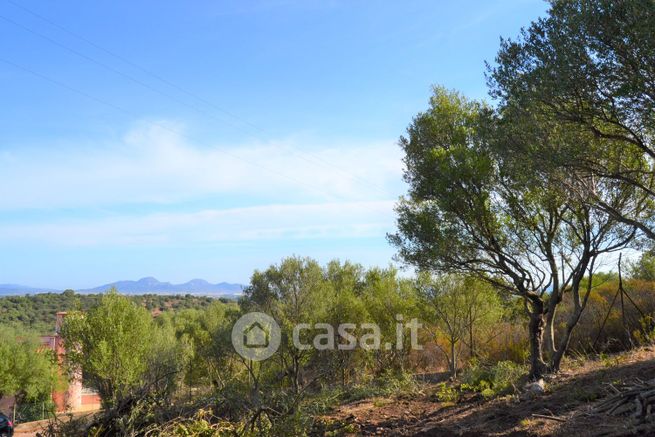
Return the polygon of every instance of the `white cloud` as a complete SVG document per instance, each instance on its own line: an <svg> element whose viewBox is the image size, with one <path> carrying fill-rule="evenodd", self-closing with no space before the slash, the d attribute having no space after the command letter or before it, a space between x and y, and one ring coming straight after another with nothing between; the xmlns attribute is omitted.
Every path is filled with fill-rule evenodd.
<svg viewBox="0 0 655 437"><path fill-rule="evenodd" d="M375 199L392 199L398 196L401 177L401 152L393 141L378 143L352 142L321 144L296 138L228 147L220 146L201 147L192 143L179 127L166 123L144 123L130 132L118 144L66 147L13 149L0 154L0 172L3 176L0 186L0 210L16 210L27 208L83 208L145 203L174 203L218 195L255 196L273 201L323 201Z"/></svg>
<svg viewBox="0 0 655 437"><path fill-rule="evenodd" d="M270 240L382 237L393 228L393 201L353 202L293 205L272 205L220 210L204 210L193 212L159 213L140 216L125 216L87 220L70 220L54 223L14 224L0 227L0 241L9 242L48 244L68 246L102 246L200 244L222 242Z"/></svg>

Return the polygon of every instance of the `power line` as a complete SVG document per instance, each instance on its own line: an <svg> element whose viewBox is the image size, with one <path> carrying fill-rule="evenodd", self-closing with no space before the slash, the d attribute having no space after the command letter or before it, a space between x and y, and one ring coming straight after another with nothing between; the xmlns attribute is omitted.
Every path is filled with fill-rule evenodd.
<svg viewBox="0 0 655 437"><path fill-rule="evenodd" d="M200 96L185 89L166 79L154 72L104 47L99 45L87 38L66 28L34 11L12 0L5 0L9 3L36 17L63 32L78 39L103 52L127 64L156 79L170 87L211 107L218 111L223 113L259 131L264 129L216 105Z"/></svg>
<svg viewBox="0 0 655 437"><path fill-rule="evenodd" d="M96 65L122 77L136 84L162 96L195 110L199 111L214 118L211 114L199 108L173 96L159 90L140 80L109 65L95 59L50 37L32 29L1 14L0 19L5 21L25 31L41 38L56 46L73 54ZM237 126L229 122L228 123L236 127ZM219 121L224 122L224 120L216 119Z"/></svg>
<svg viewBox="0 0 655 437"><path fill-rule="evenodd" d="M263 128L216 105L210 101L177 85L158 74L76 33L30 9L12 0L5 1L32 15L67 34L74 37L107 54L129 65L154 78L168 86L236 120L260 133L265 132ZM242 127L221 119L195 105L191 105L184 101L161 91L138 79L113 67L91 57L11 19L0 15L0 18L59 47L131 81L156 93L195 110L220 122L227 122L238 129ZM304 152L292 151L295 155L307 162L314 164L320 164L334 169L373 188L384 195L388 194L384 188L344 169L314 154Z"/></svg>

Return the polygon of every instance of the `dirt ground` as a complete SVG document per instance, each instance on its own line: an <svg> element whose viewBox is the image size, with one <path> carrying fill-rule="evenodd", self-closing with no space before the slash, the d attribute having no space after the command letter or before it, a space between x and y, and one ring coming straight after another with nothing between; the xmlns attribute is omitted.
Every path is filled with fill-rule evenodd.
<svg viewBox="0 0 655 437"><path fill-rule="evenodd" d="M532 398L516 395L486 401L478 394L467 394L455 404L439 402L436 396L436 385L427 383L421 394L412 398L380 398L368 399L341 406L325 418L337 433L349 435L440 436L592 436L655 435L655 423L637 423L629 416L610 416L594 412L595 405L621 388L621 384L639 379L648 380L655 378L655 351L650 347L623 354L586 362L580 365L570 362L560 374L546 382L546 391L543 395Z"/></svg>
<svg viewBox="0 0 655 437"><path fill-rule="evenodd" d="M47 420L37 421L18 424L17 423L14 434L14 437L36 437L40 432L41 434L50 422ZM72 417L77 418L94 413L86 412L79 412L72 415L64 414L60 414L57 416L59 420L67 420Z"/></svg>

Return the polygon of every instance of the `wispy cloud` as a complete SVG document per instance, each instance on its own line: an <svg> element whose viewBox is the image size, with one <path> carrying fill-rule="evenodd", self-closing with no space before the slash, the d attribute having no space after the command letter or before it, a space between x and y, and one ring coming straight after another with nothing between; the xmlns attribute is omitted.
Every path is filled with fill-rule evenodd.
<svg viewBox="0 0 655 437"><path fill-rule="evenodd" d="M153 124L146 123L135 128L116 144L66 146L62 147L10 149L0 154L0 174L4 175L0 188L0 209L101 207L145 203L171 203L195 200L217 195L256 196L261 199L296 202L374 199L391 199L397 196L401 170L400 152L393 141L376 143L348 142L325 144L300 138L232 146L217 145L208 147L191 144L179 126L161 123Z"/></svg>
<svg viewBox="0 0 655 437"><path fill-rule="evenodd" d="M107 218L80 220L69 220L52 223L14 224L0 227L0 242L11 242L49 244L60 246L115 246L138 245L190 245L240 241L340 238L382 237L393 227L393 201L388 201L352 202L293 205L270 205L220 210L203 210L194 212L160 213L137 216L130 215Z"/></svg>

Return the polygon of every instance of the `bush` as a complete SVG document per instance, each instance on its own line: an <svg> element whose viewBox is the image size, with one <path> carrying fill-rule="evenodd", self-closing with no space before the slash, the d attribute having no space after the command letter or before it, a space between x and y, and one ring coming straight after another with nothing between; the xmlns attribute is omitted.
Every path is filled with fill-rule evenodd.
<svg viewBox="0 0 655 437"><path fill-rule="evenodd" d="M453 387L445 382L443 382L438 384L437 389L436 396L440 402L453 403L457 402L459 399L459 392Z"/></svg>
<svg viewBox="0 0 655 437"><path fill-rule="evenodd" d="M520 379L526 376L528 372L526 367L515 363L511 361L502 361L492 366L492 384L491 388L498 394L510 392L510 390L517 391L516 387Z"/></svg>
<svg viewBox="0 0 655 437"><path fill-rule="evenodd" d="M511 361L501 361L491 365L485 365L477 361L473 361L463 375L463 380L462 389L468 389L479 392L487 398L515 391L520 380L526 376L528 372L526 366L517 364Z"/></svg>
<svg viewBox="0 0 655 437"><path fill-rule="evenodd" d="M46 397L45 399L38 401L39 400L24 402L17 406L16 414L17 422L27 422L46 419L56 412L54 403L50 397Z"/></svg>

